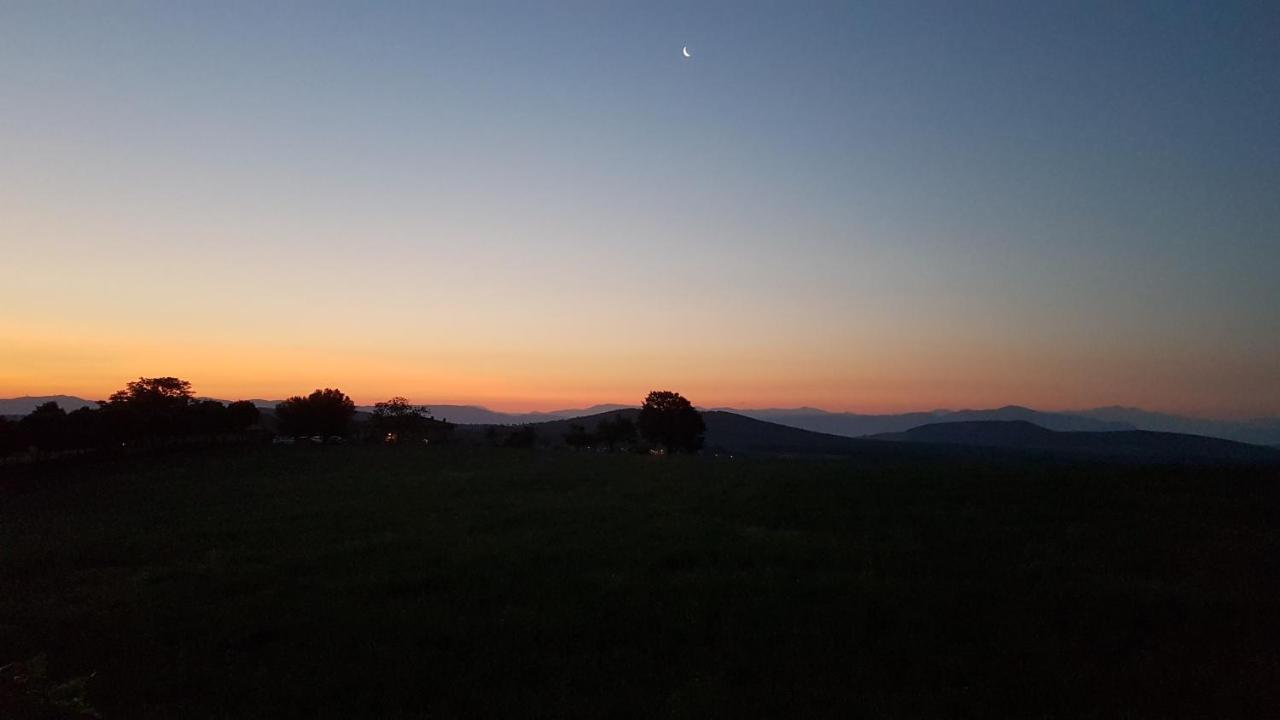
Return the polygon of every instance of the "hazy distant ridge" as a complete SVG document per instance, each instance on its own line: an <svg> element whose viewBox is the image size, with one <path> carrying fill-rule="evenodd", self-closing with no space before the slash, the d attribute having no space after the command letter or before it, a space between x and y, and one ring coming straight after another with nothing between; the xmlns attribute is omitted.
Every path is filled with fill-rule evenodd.
<svg viewBox="0 0 1280 720"><path fill-rule="evenodd" d="M712 453L723 453L878 457L886 459L918 458L923 456L965 458L983 457L992 451L1026 453L1066 458L1148 463L1280 463L1280 450L1211 437L1135 430L1081 432L1052 431L1025 421L969 421L934 423L869 438L854 438L800 429L725 411L705 411L705 448ZM562 445L564 436L574 424L592 432L604 418L623 416L635 419L638 409L624 409L580 417L553 420L533 424L540 445ZM483 426L464 426L463 433L481 433Z"/></svg>
<svg viewBox="0 0 1280 720"><path fill-rule="evenodd" d="M619 404L600 404L585 408L556 410L552 411L519 413L508 413L492 410L482 406L437 404L425 403L425 407L430 411L433 417L461 425L509 425L537 423L597 414L632 407ZM358 406L358 410L372 412L374 406Z"/></svg>
<svg viewBox="0 0 1280 720"><path fill-rule="evenodd" d="M1018 421L1029 422L1049 430L1064 432L1113 432L1141 430L1199 435L1256 444L1280 445L1280 418L1262 418L1244 421L1210 420L1144 411L1136 408L1109 407L1078 411L1045 412L1018 406L1007 406L989 410L940 410L889 415L868 415L853 413L836 413L808 408L796 409L728 410L753 418L825 433L855 437L903 432L922 425L941 422Z"/></svg>
<svg viewBox="0 0 1280 720"><path fill-rule="evenodd" d="M808 409L796 410L776 409L754 410L729 410L754 418L796 426L812 430L855 437L892 432L900 432L925 424L941 422L990 421L1021 421L1030 422L1050 430L1074 432L1085 431L1119 431L1136 429L1133 424L1067 413L1039 411L1019 406L1006 406L998 409L980 410L939 410L887 415L877 415L850 413L837 413Z"/></svg>
<svg viewBox="0 0 1280 720"><path fill-rule="evenodd" d="M962 421L929 424L898 433L888 433L875 436L871 439L911 444L916 443L1025 450L1112 460L1138 460L1148 462L1280 462L1280 449L1197 435L1139 430L1104 432L1062 432L1049 430L1025 421Z"/></svg>
<svg viewBox="0 0 1280 720"><path fill-rule="evenodd" d="M65 411L70 412L83 407L97 407L97 403L73 396L63 395L54 395L50 396L23 396L6 399L0 399L0 415L27 415L37 407L50 401L55 402Z"/></svg>

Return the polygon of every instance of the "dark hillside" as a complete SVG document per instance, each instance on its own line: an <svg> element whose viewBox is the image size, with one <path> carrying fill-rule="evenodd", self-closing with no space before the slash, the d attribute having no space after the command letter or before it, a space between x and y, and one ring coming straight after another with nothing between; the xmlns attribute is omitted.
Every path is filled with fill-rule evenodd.
<svg viewBox="0 0 1280 720"><path fill-rule="evenodd" d="M963 459L990 456L992 452L1023 456L1030 454L1053 459L1169 463L1280 463L1280 453L1272 448L1192 435L1141 431L1057 432L1023 421L983 421L927 424L904 432L856 438L814 432L722 411L703 412L706 425L705 448L709 453L759 455L854 456L912 459L941 458ZM591 431L605 418L621 415L634 418L638 410L628 409L569 419L533 424L540 446L560 446L571 425L578 424ZM478 437L488 426L461 427L462 434Z"/></svg>
<svg viewBox="0 0 1280 720"><path fill-rule="evenodd" d="M912 443L958 445L1042 451L1064 455L1115 460L1154 462L1177 462L1280 463L1280 453L1272 448L1195 435L1142 431L1086 432L1057 432L1026 422L983 421L927 424L904 432L874 436L873 439Z"/></svg>
<svg viewBox="0 0 1280 720"><path fill-rule="evenodd" d="M711 453L770 455L810 455L845 456L855 454L880 453L901 456L919 454L919 450L905 452L891 444L813 432L722 411L704 411L702 415L706 428L704 449ZM587 431L594 431L603 419L619 416L635 419L640 411L636 409L624 409L582 417L532 424L541 445L563 445L563 437L573 424L582 425ZM491 425L459 428L464 433L478 435Z"/></svg>

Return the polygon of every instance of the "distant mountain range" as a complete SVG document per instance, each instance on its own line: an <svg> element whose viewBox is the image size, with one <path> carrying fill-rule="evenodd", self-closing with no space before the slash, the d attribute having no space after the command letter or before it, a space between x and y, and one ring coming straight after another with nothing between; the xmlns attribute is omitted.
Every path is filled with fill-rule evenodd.
<svg viewBox="0 0 1280 720"><path fill-rule="evenodd" d="M905 460L928 458L951 460L989 456L993 452L1016 457L1043 457L1149 463L1251 463L1280 464L1280 450L1215 438L1183 434L1127 430L1101 431L1052 431L1026 421L966 421L929 424L901 432L861 439L810 431L719 410L704 412L706 450L733 454L857 456ZM620 416L635 418L639 410L627 409L531 424L541 445L561 445L572 424L580 424L590 432L605 418ZM464 433L481 433L481 425L461 428Z"/></svg>
<svg viewBox="0 0 1280 720"><path fill-rule="evenodd" d="M779 453L845 455L863 451L876 444L868 441L814 432L759 420L723 411L703 411L703 417L706 429L704 446L709 450L731 453ZM639 412L638 408L625 408L586 416L566 418L532 424L542 444L560 444L571 425L578 424L592 432L603 419L621 416L635 420ZM480 428L462 429L477 432Z"/></svg>
<svg viewBox="0 0 1280 720"><path fill-rule="evenodd" d="M827 411L811 407L751 409L719 408L711 409L805 430L852 438L903 432L924 425L944 422L1017 421L1028 422L1049 430L1064 432L1118 432L1140 430L1200 435L1262 445L1280 446L1280 417L1238 421L1201 419L1116 406L1076 411L1044 412L1017 405L985 410L940 410L895 414L863 414ZM435 417L463 425L504 425L536 423L593 415L635 406L611 404L543 412L505 413L474 405L427 405ZM58 395L0 399L0 415L25 415L41 403L53 400L67 411L96 404L75 396ZM273 408L280 400L253 399L252 403L263 408ZM370 412L373 406L360 406L359 411Z"/></svg>
<svg viewBox="0 0 1280 720"><path fill-rule="evenodd" d="M1008 406L989 410L945 410L887 415L873 415L828 412L812 408L743 410L727 410L758 419L831 434L858 437L900 432L931 423L983 421L1020 421L1032 423L1046 429L1063 432L1112 432L1142 430L1200 435L1263 445L1280 445L1280 417L1240 421L1212 420L1149 412L1134 408L1112 407L1078 411L1045 412L1018 406Z"/></svg>
<svg viewBox="0 0 1280 720"><path fill-rule="evenodd" d="M887 415L881 415L829 412L813 408L741 410L729 408L717 408L766 421L790 425L810 430L854 437L904 431L917 426L939 422L988 421L1029 421L1047 429L1072 432L1087 431L1119 431L1136 429L1130 423L1067 413L1038 411L1018 406L1007 406L990 410L939 410Z"/></svg>
<svg viewBox="0 0 1280 720"><path fill-rule="evenodd" d="M37 407L51 401L57 403L64 411L69 412L85 407L97 407L96 402L89 401L79 397L64 395L54 395L52 396L24 396L6 399L0 399L0 415L7 416L23 416L30 413Z"/></svg>
<svg viewBox="0 0 1280 720"><path fill-rule="evenodd" d="M545 422L562 419L593 415L627 408L632 406L616 404L600 404L585 408L523 413L507 413L491 410L482 406L425 404L433 417L462 425L513 425ZM358 410L372 412L374 406L358 406Z"/></svg>
<svg viewBox="0 0 1280 720"><path fill-rule="evenodd" d="M884 415L831 412L809 407L793 408L743 409L724 407L710 409L810 431L853 438L904 431L923 425L942 422L999 421L1024 421L1059 432L1114 432L1140 430L1200 435L1256 444L1280 446L1280 417L1241 421L1212 420L1149 412L1134 408L1110 407L1079 411L1046 412L1019 406L1007 406L996 409L978 410L941 410ZM571 409L542 413L502 413L475 406L428 405L436 416L461 424L521 424L584 416L630 407L619 403L580 409Z"/></svg>
<svg viewBox="0 0 1280 720"><path fill-rule="evenodd" d="M1062 432L1050 430L1026 421L963 421L929 424L902 432L871 436L870 440L1038 451L1061 455L1096 459L1183 463L1188 462L1280 462L1280 449L1197 435L1139 430L1100 432Z"/></svg>
<svg viewBox="0 0 1280 720"><path fill-rule="evenodd" d="M1106 421L1127 423L1138 429L1155 431L1193 434L1224 438L1249 443L1269 445L1280 445L1280 417L1261 418L1239 421L1228 421L1192 418L1146 411L1136 408L1114 406L1081 411L1077 415Z"/></svg>

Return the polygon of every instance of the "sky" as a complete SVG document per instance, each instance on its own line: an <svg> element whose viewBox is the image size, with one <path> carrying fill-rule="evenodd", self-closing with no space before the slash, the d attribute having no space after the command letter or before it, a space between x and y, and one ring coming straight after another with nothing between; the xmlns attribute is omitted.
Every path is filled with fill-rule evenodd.
<svg viewBox="0 0 1280 720"><path fill-rule="evenodd" d="M873 412L1021 404L1051 410L1119 404L1221 418L1280 414L1280 12L1275 2L534 2L83 2L0 0L0 396L65 393L100 399L136 376L179 375L208 397L267 399L338 386L363 404L401 394L417 402L476 403L511 411L639 401L649 389L677 389L701 406L808 407Z"/></svg>

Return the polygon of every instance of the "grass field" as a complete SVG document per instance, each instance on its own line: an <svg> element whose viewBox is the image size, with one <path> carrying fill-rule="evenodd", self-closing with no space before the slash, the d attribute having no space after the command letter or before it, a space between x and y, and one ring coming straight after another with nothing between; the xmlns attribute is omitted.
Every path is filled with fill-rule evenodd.
<svg viewBox="0 0 1280 720"><path fill-rule="evenodd" d="M510 717L1274 717L1280 714L1280 485L1274 471L1113 468L991 460L960 465L931 461L661 458L504 450L355 447L217 449L188 455L8 468L0 488L0 664L44 654L52 678L88 677L85 700L106 718L495 716Z"/></svg>

